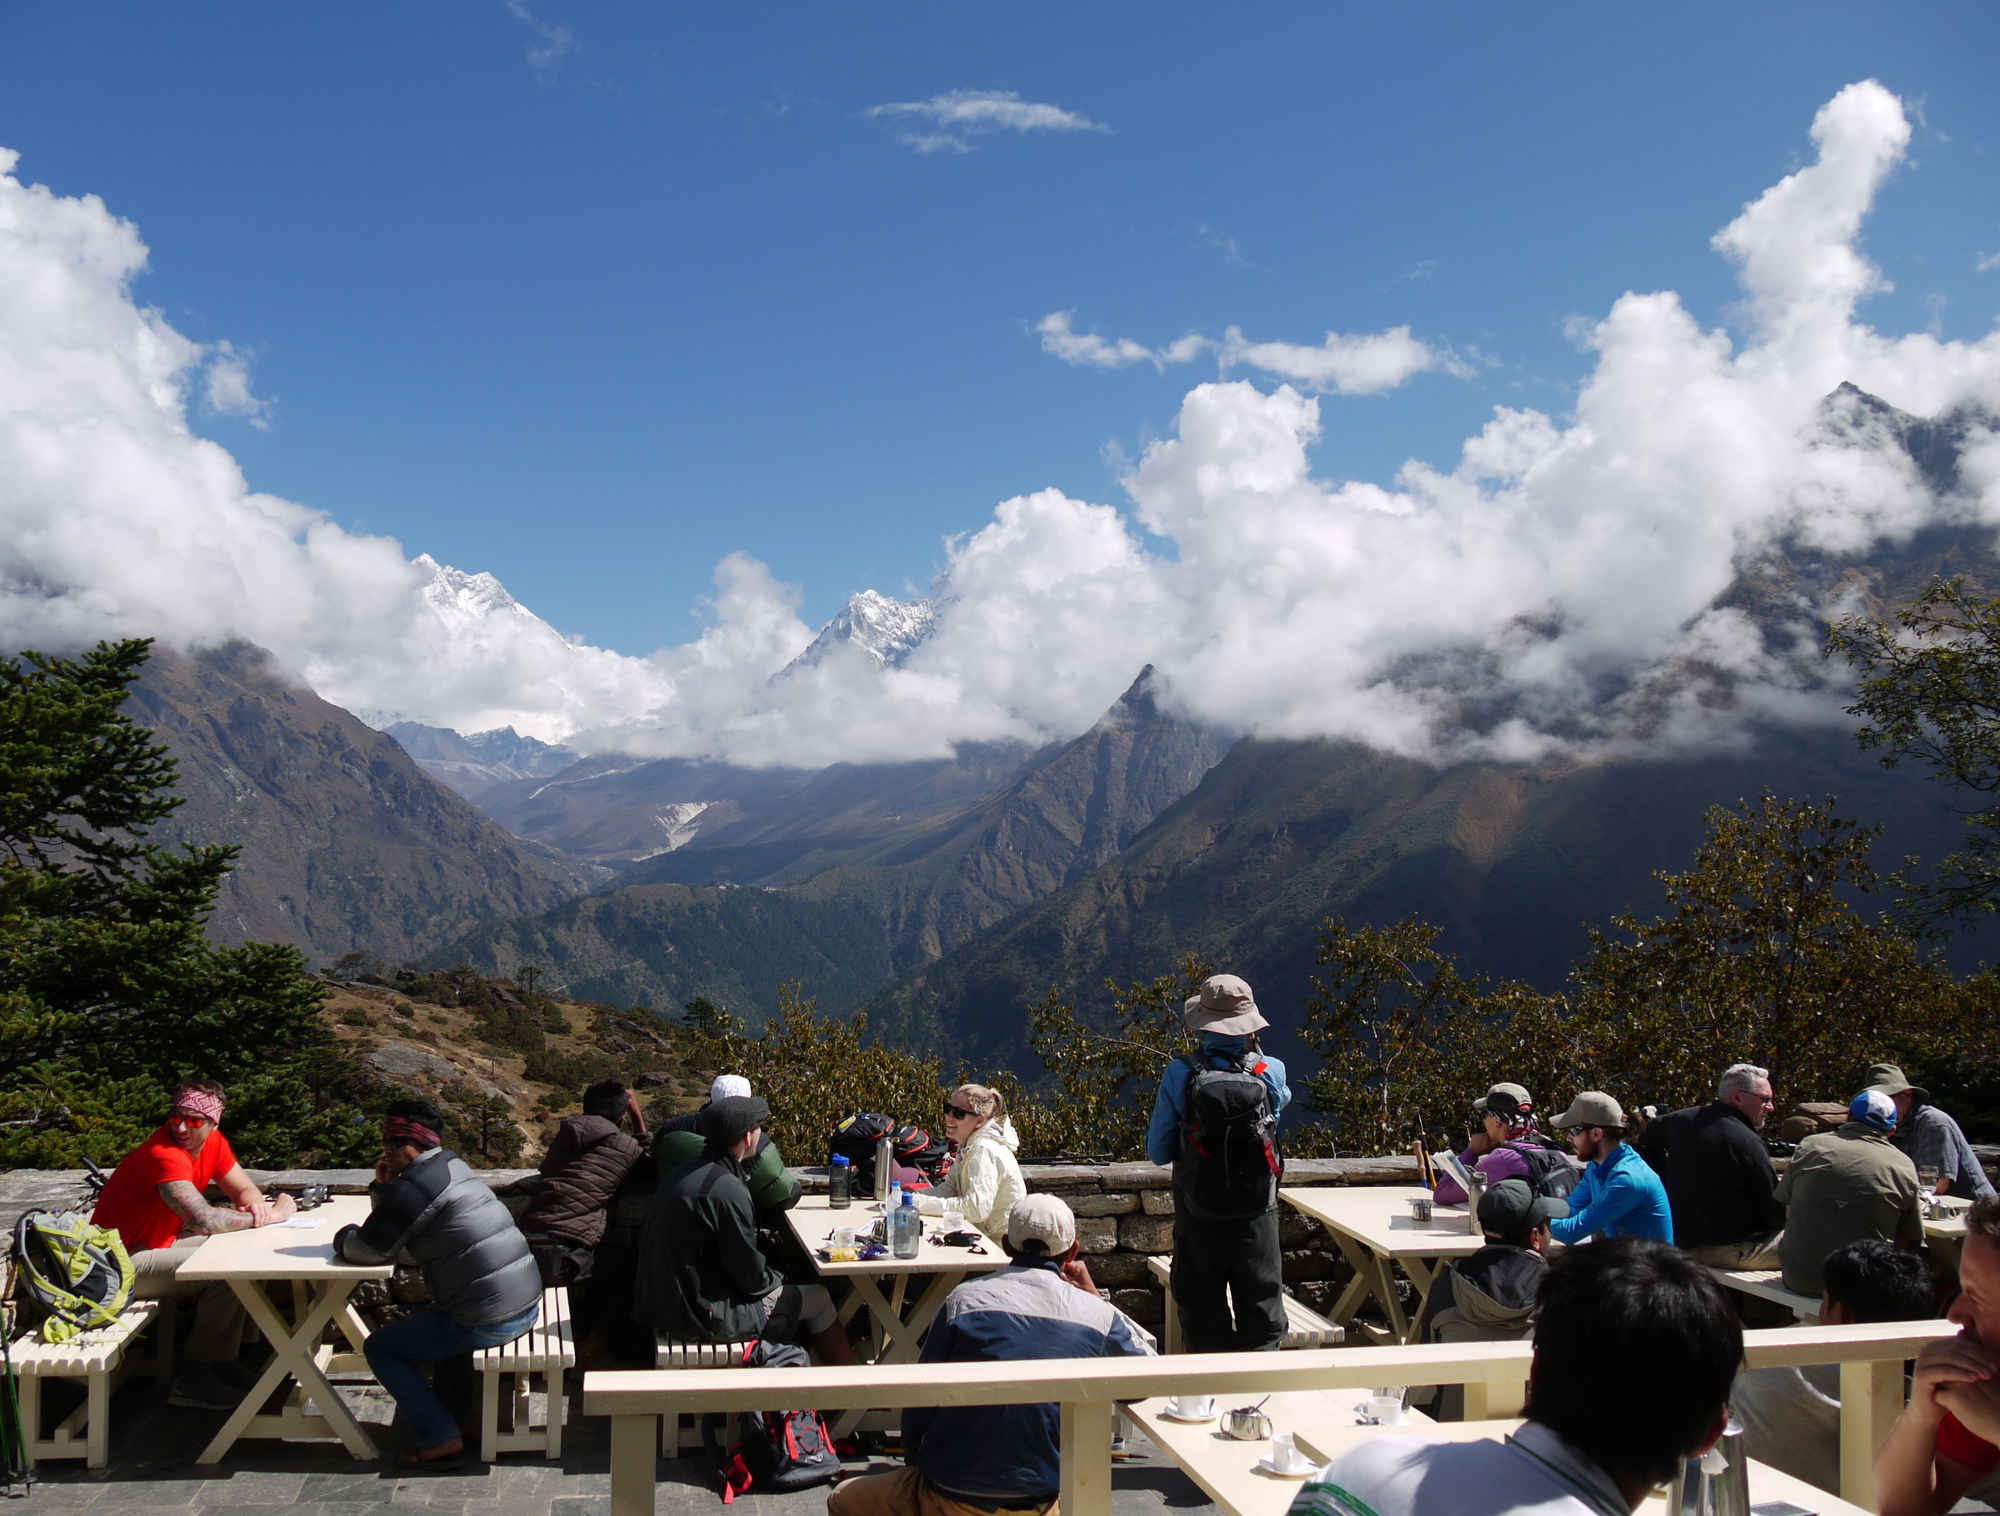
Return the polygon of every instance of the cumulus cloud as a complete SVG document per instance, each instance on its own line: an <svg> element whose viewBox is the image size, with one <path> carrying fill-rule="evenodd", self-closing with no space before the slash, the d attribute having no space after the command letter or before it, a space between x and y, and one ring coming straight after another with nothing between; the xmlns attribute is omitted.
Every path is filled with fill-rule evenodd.
<svg viewBox="0 0 2000 1516"><path fill-rule="evenodd" d="M211 412L247 419L257 429L267 429L267 402L252 393L248 362L228 341L218 342L208 363L204 384L204 402Z"/></svg>
<svg viewBox="0 0 2000 1516"><path fill-rule="evenodd" d="M1318 346L1246 339L1240 329L1230 325L1220 340L1191 332L1157 349L1130 338L1110 338L1075 330L1072 310L1047 314L1034 326L1044 351L1070 365L1111 369L1146 363L1159 370L1213 353L1222 372L1245 367L1293 383L1309 391L1352 395L1381 393L1399 387L1417 374L1439 369L1461 379L1475 376L1474 366L1450 351L1415 339L1406 325L1376 333L1345 335L1329 331Z"/></svg>
<svg viewBox="0 0 2000 1516"><path fill-rule="evenodd" d="M906 123L897 133L899 140L921 153L974 151L973 139L996 132L1031 133L1109 132L1109 128L1079 113L1051 104L1024 100L1015 91L961 90L939 94L922 101L892 102L869 107L863 117Z"/></svg>
<svg viewBox="0 0 2000 1516"><path fill-rule="evenodd" d="M998 504L985 524L944 544L933 634L894 668L842 650L775 679L811 640L798 590L743 553L722 560L692 638L636 658L566 640L486 575L453 569L248 486L229 454L191 428L188 409L235 350L202 349L133 296L147 256L137 230L91 196L64 197L15 177L15 155L0 150L0 629L8 645L70 646L100 635L149 632L183 644L249 637L342 705L472 730L501 724L597 749L713 756L755 763L940 755L966 739L1065 737L1087 726L1149 661L1183 709L1233 729L1278 736L1339 736L1421 756L1530 757L1730 742L1748 714L1790 722L1839 720L1813 635L1840 590L1775 575L1754 616L1730 589L1768 553L1868 554L1935 524L2000 526L2000 410L2000 332L1970 343L1874 329L1862 304L1886 283L1858 241L1875 198L1908 149L1908 118L1887 90L1868 82L1841 91L1812 122L1815 159L1753 199L1714 239L1743 291L1728 324L1703 325L1671 291L1633 291L1575 329L1588 368L1568 413L1499 406L1448 462L1409 461L1388 480L1326 477L1315 464L1324 394L1359 393L1453 361L1400 330L1299 345L1191 335L1163 348L1078 332L1065 312L1036 327L1051 352L1080 365L1171 365L1212 350L1226 373L1187 391L1171 431L1124 468L1122 500L1099 503L1033 489ZM1956 410L1965 435L1959 486L1942 497L1901 448L1901 422L1842 381L1923 417Z"/></svg>
<svg viewBox="0 0 2000 1516"><path fill-rule="evenodd" d="M553 82L563 60L579 51L579 44L570 27L548 22L535 15L524 0L502 0L508 13L529 29L535 40L525 49L525 57L538 82L546 85Z"/></svg>

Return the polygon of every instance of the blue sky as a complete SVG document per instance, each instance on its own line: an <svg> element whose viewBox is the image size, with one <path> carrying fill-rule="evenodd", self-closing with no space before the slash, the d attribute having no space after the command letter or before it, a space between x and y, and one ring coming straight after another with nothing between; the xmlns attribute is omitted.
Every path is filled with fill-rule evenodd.
<svg viewBox="0 0 2000 1516"><path fill-rule="evenodd" d="M1120 508L1147 553L1185 554L1120 482L1219 365L1271 396L1304 346L1407 330L1425 361L1375 394L1293 381L1317 402L1311 477L1392 486L1405 458L1449 472L1498 407L1533 407L1563 425L1598 360L1574 338L1630 291L1672 290L1702 328L1731 327L1744 288L1708 239L1783 176L1813 162L1814 114L1855 81L1879 79L1909 119L1908 146L1874 190L1857 246L1895 288L1867 296L1861 316L1879 330L1978 343L1993 330L2000 251L1999 13L1991 5L1618 8L1060 6L988 16L948 7L812 7L744 14L581 0L462 0L414 6L178 7L17 0L0 60L0 146L20 154L15 177L63 199L97 195L150 251L128 294L243 381L235 405L188 404L187 425L231 454L251 486L468 571L486 571L564 636L627 655L686 643L713 621L716 565L738 551L762 563L810 628L861 587L920 593L951 560L945 541L987 527L999 501L1041 490ZM1191 362L1065 363L1037 333L1060 312L1069 332L1160 351L1191 332L1209 343ZM953 129L939 100L1013 96ZM1004 125L1039 105L1064 129ZM1257 343L1293 344L1276 368L1257 365Z"/></svg>

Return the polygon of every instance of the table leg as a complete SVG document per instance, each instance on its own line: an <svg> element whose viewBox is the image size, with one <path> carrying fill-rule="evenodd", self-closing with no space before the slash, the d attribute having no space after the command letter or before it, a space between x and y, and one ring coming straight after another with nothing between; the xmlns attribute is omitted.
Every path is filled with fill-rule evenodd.
<svg viewBox="0 0 2000 1516"><path fill-rule="evenodd" d="M1373 1254L1343 1233L1329 1227L1326 1231L1352 1270L1352 1279L1332 1308L1332 1321L1343 1326L1353 1325L1358 1312L1375 1291L1378 1279L1373 1263Z"/></svg>
<svg viewBox="0 0 2000 1516"><path fill-rule="evenodd" d="M655 1504L657 1417L653 1415L622 1415L612 1417L610 1460L611 1508L615 1516L653 1516Z"/></svg>
<svg viewBox="0 0 2000 1516"><path fill-rule="evenodd" d="M918 1359L922 1335L941 1308L945 1298L965 1277L964 1271L948 1271L929 1275L929 1282L905 1318L901 1311L910 1275L896 1275L892 1294L885 1296L877 1276L851 1275L855 1289L851 1299L865 1299L875 1326L878 1346L877 1363L912 1363ZM849 1437L868 1412L868 1408L854 1408L840 1413L829 1428L835 1438Z"/></svg>
<svg viewBox="0 0 2000 1516"><path fill-rule="evenodd" d="M259 1423L261 1406L289 1376L320 1413L318 1417L282 1416L269 1418L277 1432L310 1430L315 1420L322 1420L358 1460L376 1457L374 1444L319 1366L315 1351L319 1335L347 1303L353 1284L343 1281L331 1282L293 1328L288 1326L257 1280L230 1279L230 1286L273 1349L273 1358L257 1382L199 1456L198 1463L215 1464L236 1440Z"/></svg>
<svg viewBox="0 0 2000 1516"><path fill-rule="evenodd" d="M1418 1304L1416 1312L1399 1331L1400 1340L1407 1343L1413 1338L1416 1322L1420 1319L1430 1291L1434 1284L1441 1260L1410 1257L1401 1260L1403 1269L1416 1287ZM1399 1297L1391 1296L1397 1299L1397 1314L1401 1315Z"/></svg>

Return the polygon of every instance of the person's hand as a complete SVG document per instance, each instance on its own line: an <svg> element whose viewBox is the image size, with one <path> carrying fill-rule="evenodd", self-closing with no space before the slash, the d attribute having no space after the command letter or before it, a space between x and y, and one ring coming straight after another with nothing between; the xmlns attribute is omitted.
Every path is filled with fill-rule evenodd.
<svg viewBox="0 0 2000 1516"><path fill-rule="evenodd" d="M297 1214L298 1207L293 1195L280 1193L270 1207L272 1221L283 1221Z"/></svg>
<svg viewBox="0 0 2000 1516"><path fill-rule="evenodd" d="M1492 1140L1484 1130L1477 1132L1469 1133L1467 1146L1470 1151L1477 1155L1484 1155L1490 1152L1493 1148Z"/></svg>
<svg viewBox="0 0 2000 1516"><path fill-rule="evenodd" d="M1081 1257L1073 1257L1062 1265L1060 1272L1062 1278L1068 1283L1094 1296L1098 1294L1094 1281Z"/></svg>
<svg viewBox="0 0 2000 1516"><path fill-rule="evenodd" d="M627 1114L637 1135L644 1136L647 1131L643 1114L635 1094L628 1090L627 1095Z"/></svg>
<svg viewBox="0 0 2000 1516"><path fill-rule="evenodd" d="M235 1209L251 1216L252 1227L261 1227L269 1225L274 1218L272 1203L259 1191L253 1189L247 1198L236 1205Z"/></svg>
<svg viewBox="0 0 2000 1516"><path fill-rule="evenodd" d="M1952 1382L1940 1385L1935 1392L1935 1404L1953 1415L1974 1435L1991 1443L2000 1443L2000 1380L1990 1379Z"/></svg>
<svg viewBox="0 0 2000 1516"><path fill-rule="evenodd" d="M387 1159L380 1159L374 1167L374 1183L387 1185L394 1179L395 1173Z"/></svg>
<svg viewBox="0 0 2000 1516"><path fill-rule="evenodd" d="M1928 1343L1918 1353L1912 1375L1910 1405L1921 1410L1956 1410L1946 1396L1957 1398L1959 1392L1969 1387L1991 1388L2000 1396L2000 1385L1993 1381L2000 1362L1976 1339L1963 1332L1956 1337Z"/></svg>

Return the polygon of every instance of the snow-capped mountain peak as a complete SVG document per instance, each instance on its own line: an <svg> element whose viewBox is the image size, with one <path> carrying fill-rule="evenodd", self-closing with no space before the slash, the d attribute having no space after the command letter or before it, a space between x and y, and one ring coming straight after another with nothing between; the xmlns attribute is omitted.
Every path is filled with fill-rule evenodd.
<svg viewBox="0 0 2000 1516"><path fill-rule="evenodd" d="M820 632L811 645L787 666L787 671L817 665L838 646L854 647L864 654L879 668L899 668L935 629L936 609L932 601L902 602L869 589L854 594Z"/></svg>

